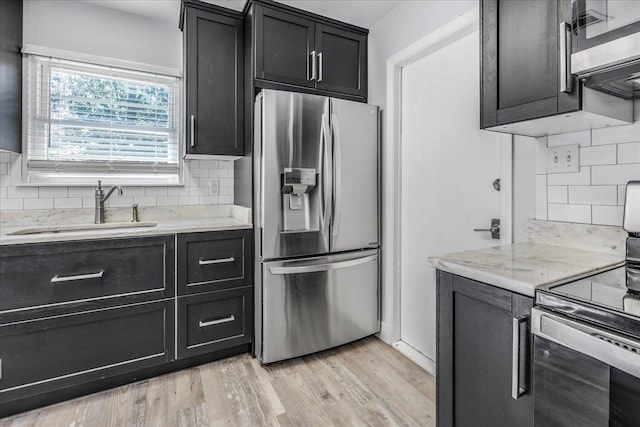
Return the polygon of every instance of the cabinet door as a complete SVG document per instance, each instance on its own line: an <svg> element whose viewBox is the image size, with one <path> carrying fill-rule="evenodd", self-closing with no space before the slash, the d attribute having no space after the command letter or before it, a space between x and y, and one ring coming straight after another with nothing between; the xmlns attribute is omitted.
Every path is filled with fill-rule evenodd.
<svg viewBox="0 0 640 427"><path fill-rule="evenodd" d="M191 8L186 8L185 44L186 96L186 153L193 154L228 155L243 155L243 22L239 19Z"/></svg>
<svg viewBox="0 0 640 427"><path fill-rule="evenodd" d="M0 358L2 365L2 375L0 379L0 405L5 402L99 380L106 377L127 373L168 362L173 359L174 339L174 300L164 300L155 302L74 313L60 316L8 323L0 326Z"/></svg>
<svg viewBox="0 0 640 427"><path fill-rule="evenodd" d="M312 59L311 55L314 50L314 22L295 15L285 13L261 6L256 6L255 52L256 70L255 78L314 88L316 83L312 78Z"/></svg>
<svg viewBox="0 0 640 427"><path fill-rule="evenodd" d="M527 1L509 0L483 0L481 4L482 86L481 127L485 128L498 125L543 117L578 109L580 88L576 79L572 80L572 90L569 94L560 91L561 72L560 23L564 21L570 23L570 0Z"/></svg>
<svg viewBox="0 0 640 427"><path fill-rule="evenodd" d="M315 43L318 57L317 88L330 91L366 97L367 93L367 35L356 33L331 26L322 24L316 24Z"/></svg>
<svg viewBox="0 0 640 427"><path fill-rule="evenodd" d="M1 0L0 5L0 67L2 71L0 82L0 129L2 129L2 136L0 140L0 149L12 151L20 153L22 146L22 113L21 109L22 93L22 56L20 52L22 46L23 18L23 0Z"/></svg>
<svg viewBox="0 0 640 427"><path fill-rule="evenodd" d="M530 393L531 345L528 323L520 325L514 337L514 319L530 315L533 299L485 284L438 271L438 309L437 422L438 426L515 426L520 427L533 426L533 400ZM517 399L512 398L512 387L515 380L525 393ZM518 352L516 371L513 364L514 345Z"/></svg>

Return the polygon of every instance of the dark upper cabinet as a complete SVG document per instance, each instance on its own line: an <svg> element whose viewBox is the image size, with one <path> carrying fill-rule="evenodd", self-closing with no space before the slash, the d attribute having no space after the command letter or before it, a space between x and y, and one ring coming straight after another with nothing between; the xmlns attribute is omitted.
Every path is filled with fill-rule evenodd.
<svg viewBox="0 0 640 427"><path fill-rule="evenodd" d="M22 0L1 0L0 5L0 69L2 70L0 80L0 149L3 149L20 153L22 145L22 58L21 54L23 26L22 22L23 4Z"/></svg>
<svg viewBox="0 0 640 427"><path fill-rule="evenodd" d="M314 22L304 18L261 6L256 8L255 21L257 35L255 52L256 56L256 66L255 77L261 79L308 87L315 87L315 82L312 78L312 61L311 54L314 49Z"/></svg>
<svg viewBox="0 0 640 427"><path fill-rule="evenodd" d="M257 81L255 86L293 90L297 87L307 92L325 95L341 95L355 99L367 98L367 31L362 29L297 10L270 3L266 6L259 1L253 0L252 12L254 33L252 37L255 62L253 76Z"/></svg>
<svg viewBox="0 0 640 427"><path fill-rule="evenodd" d="M533 402L531 390L531 337L528 326L533 299L482 283L439 271L438 276L437 316L438 320L437 353L437 423L438 427L493 426L509 426L526 427L533 426ZM512 394L514 384L518 391L515 400Z"/></svg>
<svg viewBox="0 0 640 427"><path fill-rule="evenodd" d="M566 59L561 53L561 22L571 23L570 0L521 1L517 0L481 0L481 129L489 127L554 115L579 109L581 87L577 79L571 76L569 70L561 66ZM566 92L561 91L561 80L571 80L571 89ZM568 42L565 46L570 54Z"/></svg>
<svg viewBox="0 0 640 427"><path fill-rule="evenodd" d="M321 24L316 24L315 39L315 46L317 50L317 88L335 92L345 93L363 97L367 97L367 35L355 33L332 26Z"/></svg>
<svg viewBox="0 0 640 427"><path fill-rule="evenodd" d="M244 40L243 21L240 16L235 17L225 13L217 13L187 6L183 12L184 50L185 60L186 120L186 154L198 154L240 156L244 154L243 139L243 106Z"/></svg>

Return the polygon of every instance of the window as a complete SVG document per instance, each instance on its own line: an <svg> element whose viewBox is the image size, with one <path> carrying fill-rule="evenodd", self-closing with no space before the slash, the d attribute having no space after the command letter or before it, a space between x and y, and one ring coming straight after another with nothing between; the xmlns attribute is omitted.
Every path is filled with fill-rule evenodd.
<svg viewBox="0 0 640 427"><path fill-rule="evenodd" d="M76 183L93 184L98 177L126 183L156 183L164 184L179 183L178 79L174 77L30 55L27 68L27 98L26 179L32 183Z"/></svg>

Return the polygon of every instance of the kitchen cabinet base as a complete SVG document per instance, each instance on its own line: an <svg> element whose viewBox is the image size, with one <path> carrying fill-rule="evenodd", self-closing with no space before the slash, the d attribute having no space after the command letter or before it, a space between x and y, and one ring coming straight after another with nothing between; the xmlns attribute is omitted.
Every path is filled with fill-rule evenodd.
<svg viewBox="0 0 640 427"><path fill-rule="evenodd" d="M0 404L0 419L15 414L79 397L150 378L218 360L245 353L250 352L252 344L244 344L238 346L211 352L206 354L174 361L156 366L91 382L31 396L6 402Z"/></svg>

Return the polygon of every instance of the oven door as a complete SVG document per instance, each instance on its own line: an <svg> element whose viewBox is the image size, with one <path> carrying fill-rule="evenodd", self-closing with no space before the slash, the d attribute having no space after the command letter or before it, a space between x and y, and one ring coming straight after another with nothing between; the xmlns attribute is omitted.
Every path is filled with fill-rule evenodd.
<svg viewBox="0 0 640 427"><path fill-rule="evenodd" d="M534 336L534 363L533 374L534 426L555 427L609 427L627 427L638 426L640 422L640 341L564 317L535 307L532 311L532 332Z"/></svg>

